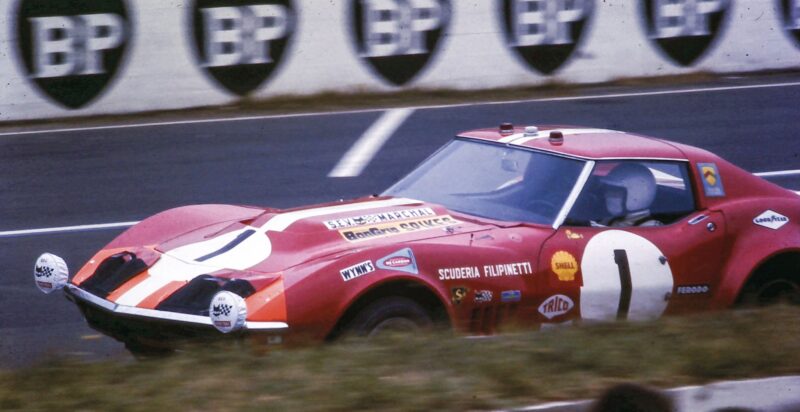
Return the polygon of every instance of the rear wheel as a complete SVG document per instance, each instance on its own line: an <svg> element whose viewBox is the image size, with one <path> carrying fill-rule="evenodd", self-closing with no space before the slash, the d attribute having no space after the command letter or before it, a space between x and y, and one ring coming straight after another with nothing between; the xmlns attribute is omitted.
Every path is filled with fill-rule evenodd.
<svg viewBox="0 0 800 412"><path fill-rule="evenodd" d="M759 276L755 276L753 280L749 282L739 299L738 306L759 307L777 304L800 305L800 276L792 276L787 274L775 273Z"/></svg>
<svg viewBox="0 0 800 412"><path fill-rule="evenodd" d="M422 330L428 330L432 328L433 324L432 318L423 307L411 299L403 297L386 297L379 299L363 308L348 324L345 329L345 336L369 337L369 338L392 333L415 333Z"/></svg>

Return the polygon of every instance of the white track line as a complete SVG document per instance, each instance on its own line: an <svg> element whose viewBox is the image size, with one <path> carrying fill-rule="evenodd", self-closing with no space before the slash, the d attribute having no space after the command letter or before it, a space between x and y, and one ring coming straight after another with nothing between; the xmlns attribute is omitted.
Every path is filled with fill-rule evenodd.
<svg viewBox="0 0 800 412"><path fill-rule="evenodd" d="M130 221L128 222L109 223L59 227L2 231L0 233L0 238L8 237L32 235L52 233L62 233L83 231L109 229L130 227L138 223L138 221ZM754 173L754 175L764 177L787 176L800 175L800 169L796 170L792 170L765 172Z"/></svg>
<svg viewBox="0 0 800 412"><path fill-rule="evenodd" d="M476 102L438 105L424 105L411 107L414 110L476 106L481 105L491 105L548 102L592 100L600 99L685 94L770 88L791 87L800 86L800 82L783 82L781 83L774 83L734 86L724 86L700 88L666 90L646 92L639 92L560 97L527 99L503 101ZM0 132L0 137L49 133L59 133L148 127L242 121L330 115L366 113L387 110L385 109L367 109L365 110L346 110L335 112L320 112L268 115L186 120L158 122L125 124L102 126L17 131L10 132Z"/></svg>
<svg viewBox="0 0 800 412"><path fill-rule="evenodd" d="M405 109L394 109L386 111L361 137L343 156L338 163L328 175L328 177L352 177L360 175L363 170L370 162L375 155L393 134L414 111L414 109L403 108Z"/></svg>

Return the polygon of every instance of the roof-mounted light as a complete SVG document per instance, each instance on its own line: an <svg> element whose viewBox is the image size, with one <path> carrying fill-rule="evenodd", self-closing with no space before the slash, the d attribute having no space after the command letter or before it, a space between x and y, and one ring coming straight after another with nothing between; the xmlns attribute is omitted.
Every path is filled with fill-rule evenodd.
<svg viewBox="0 0 800 412"><path fill-rule="evenodd" d="M230 291L219 291L212 299L209 308L209 316L214 327L223 333L228 333L236 331L244 327L246 322L247 312L247 307L244 298Z"/></svg>
<svg viewBox="0 0 800 412"><path fill-rule="evenodd" d="M512 123L502 123L499 128L500 134L503 135L508 135L513 134L514 130L514 127Z"/></svg>
<svg viewBox="0 0 800 412"><path fill-rule="evenodd" d="M549 142L553 145L562 145L564 141L564 137L562 132L558 131L552 131L549 136Z"/></svg>
<svg viewBox="0 0 800 412"><path fill-rule="evenodd" d="M68 283L69 274L67 266L63 259L55 255L48 253L43 253L36 261L34 268L34 279L37 287L43 292L48 294L61 289Z"/></svg>

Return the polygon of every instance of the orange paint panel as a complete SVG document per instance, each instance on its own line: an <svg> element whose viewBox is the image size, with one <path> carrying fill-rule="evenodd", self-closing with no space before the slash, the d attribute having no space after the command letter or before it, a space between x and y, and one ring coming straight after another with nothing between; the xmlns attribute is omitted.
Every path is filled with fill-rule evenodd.
<svg viewBox="0 0 800 412"><path fill-rule="evenodd" d="M150 309L155 309L158 304L187 283L183 281L173 281L163 287L154 293L149 296L136 306L141 308Z"/></svg>
<svg viewBox="0 0 800 412"><path fill-rule="evenodd" d="M79 285L92 275L96 270L100 263L108 257L115 254L126 251L126 248L117 248L111 249L101 250L86 263L76 274L71 281L74 285Z"/></svg>
<svg viewBox="0 0 800 412"><path fill-rule="evenodd" d="M287 321L286 306L283 279L279 279L261 291L247 298L246 301L248 312L248 320L256 322L267 321Z"/></svg>
<svg viewBox="0 0 800 412"><path fill-rule="evenodd" d="M113 291L107 298L107 300L114 302L125 293L145 280L150 277L148 272L145 271L126 282L122 285Z"/></svg>

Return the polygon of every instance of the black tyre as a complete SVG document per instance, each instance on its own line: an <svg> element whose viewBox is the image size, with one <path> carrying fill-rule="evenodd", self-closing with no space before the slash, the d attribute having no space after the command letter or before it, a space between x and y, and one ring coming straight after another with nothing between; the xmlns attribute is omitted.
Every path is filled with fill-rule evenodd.
<svg viewBox="0 0 800 412"><path fill-rule="evenodd" d="M738 302L739 306L752 307L759 307L777 304L800 305L800 284L797 277L778 275L767 276L750 283L743 292Z"/></svg>
<svg viewBox="0 0 800 412"><path fill-rule="evenodd" d="M345 326L344 336L373 337L388 333L415 333L421 330L428 330L432 328L433 322L429 313L421 306L413 300L403 297L387 297L376 300L364 308Z"/></svg>

